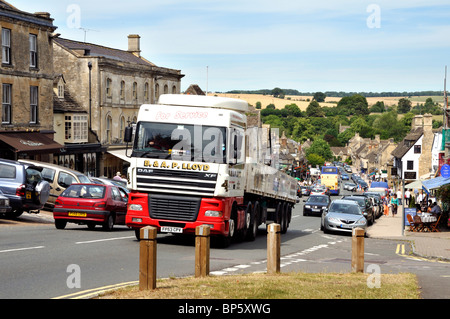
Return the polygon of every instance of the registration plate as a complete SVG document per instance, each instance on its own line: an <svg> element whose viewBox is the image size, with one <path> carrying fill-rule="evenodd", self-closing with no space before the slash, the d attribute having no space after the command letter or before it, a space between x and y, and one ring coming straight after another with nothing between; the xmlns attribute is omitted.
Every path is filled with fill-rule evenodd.
<svg viewBox="0 0 450 319"><path fill-rule="evenodd" d="M346 225L342 224L339 226L342 228L349 229L354 228L350 225Z"/></svg>
<svg viewBox="0 0 450 319"><path fill-rule="evenodd" d="M71 212L69 212L68 215L70 217L87 217L87 213Z"/></svg>
<svg viewBox="0 0 450 319"><path fill-rule="evenodd" d="M161 227L161 232L166 233L183 233L183 228L178 227L174 227L164 226L165 227Z"/></svg>

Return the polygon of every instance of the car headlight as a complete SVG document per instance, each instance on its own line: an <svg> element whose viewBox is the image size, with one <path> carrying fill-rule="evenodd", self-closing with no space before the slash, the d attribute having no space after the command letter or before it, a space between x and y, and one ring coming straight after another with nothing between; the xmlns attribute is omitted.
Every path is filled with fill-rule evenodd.
<svg viewBox="0 0 450 319"><path fill-rule="evenodd" d="M355 225L365 225L366 223L367 222L365 218L363 218L359 219L359 220L355 222Z"/></svg>
<svg viewBox="0 0 450 319"><path fill-rule="evenodd" d="M312 207L309 205L305 205L305 209L306 208L310 209Z"/></svg>
<svg viewBox="0 0 450 319"><path fill-rule="evenodd" d="M328 217L328 221L338 223L340 222L339 219L338 219L334 217Z"/></svg>

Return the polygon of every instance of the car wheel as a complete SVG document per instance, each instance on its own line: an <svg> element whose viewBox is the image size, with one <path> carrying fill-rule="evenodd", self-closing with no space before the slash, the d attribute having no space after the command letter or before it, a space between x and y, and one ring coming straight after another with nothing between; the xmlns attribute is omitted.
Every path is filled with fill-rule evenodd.
<svg viewBox="0 0 450 319"><path fill-rule="evenodd" d="M114 218L113 214L109 214L109 215L106 221L103 225L103 230L107 231L111 231L113 229L114 225Z"/></svg>
<svg viewBox="0 0 450 319"><path fill-rule="evenodd" d="M56 229L64 229L66 227L67 223L67 221L65 220L61 220L57 219L56 221L55 219L55 225Z"/></svg>

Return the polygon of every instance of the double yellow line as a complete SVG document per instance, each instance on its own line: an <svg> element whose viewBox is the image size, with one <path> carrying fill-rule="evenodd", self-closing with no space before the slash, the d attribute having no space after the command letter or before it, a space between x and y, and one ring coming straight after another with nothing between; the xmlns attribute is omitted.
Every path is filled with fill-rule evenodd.
<svg viewBox="0 0 450 319"><path fill-rule="evenodd" d="M405 244L398 244L396 250L396 254L402 257L408 258L421 261L435 262L442 263L449 263L448 261L435 259L429 258L421 257L410 255L406 255L405 250Z"/></svg>
<svg viewBox="0 0 450 319"><path fill-rule="evenodd" d="M87 299L95 297L99 295L100 294L113 290L139 284L139 281L131 281L133 282L129 282L111 285L106 286L87 290L74 293L57 297L51 299Z"/></svg>

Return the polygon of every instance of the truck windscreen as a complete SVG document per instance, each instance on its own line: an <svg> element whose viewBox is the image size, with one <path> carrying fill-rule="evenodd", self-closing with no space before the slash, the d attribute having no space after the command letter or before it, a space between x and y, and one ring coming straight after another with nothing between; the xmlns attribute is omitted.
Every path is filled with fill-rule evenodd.
<svg viewBox="0 0 450 319"><path fill-rule="evenodd" d="M166 123L144 122L139 122L136 129L136 134L132 157L153 158L183 161L190 161L216 163L226 163L226 148L227 130L223 127L203 126L199 125Z"/></svg>

